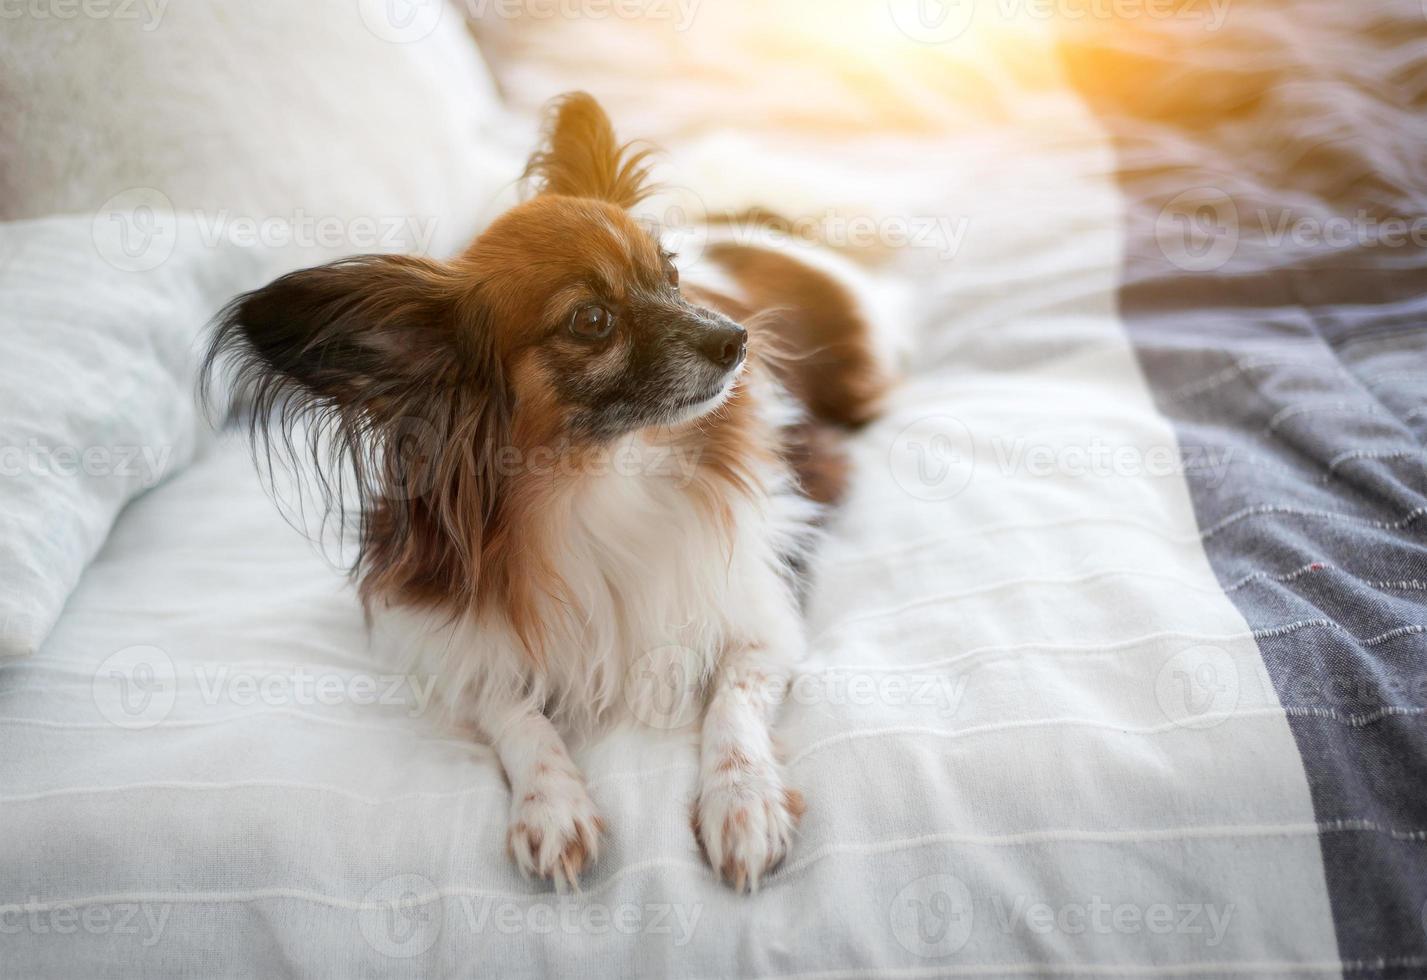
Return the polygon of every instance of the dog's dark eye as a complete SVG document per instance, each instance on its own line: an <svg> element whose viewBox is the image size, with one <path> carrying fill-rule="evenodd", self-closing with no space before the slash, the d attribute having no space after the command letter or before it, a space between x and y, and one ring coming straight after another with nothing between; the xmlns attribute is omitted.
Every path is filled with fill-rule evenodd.
<svg viewBox="0 0 1427 980"><path fill-rule="evenodd" d="M587 305L576 311L570 322L570 330L576 337L586 340L596 340L606 338L613 329L615 322L615 315L605 307L598 305Z"/></svg>
<svg viewBox="0 0 1427 980"><path fill-rule="evenodd" d="M667 282L674 288L678 288L680 280L678 269L670 259L666 259L664 265L664 269Z"/></svg>

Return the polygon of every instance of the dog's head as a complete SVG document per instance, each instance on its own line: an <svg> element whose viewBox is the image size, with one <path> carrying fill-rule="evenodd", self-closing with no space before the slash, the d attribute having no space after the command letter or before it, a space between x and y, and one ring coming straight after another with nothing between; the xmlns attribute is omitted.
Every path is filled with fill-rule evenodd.
<svg viewBox="0 0 1427 980"><path fill-rule="evenodd" d="M663 250L655 234L627 211L648 193L646 151L617 143L607 117L593 97L576 92L559 100L550 112L545 145L527 164L535 195L502 215L458 258L444 262L405 256L364 256L292 273L231 303L221 319L214 352L236 354L244 377L322 401L330 410L387 414L391 409L414 410L441 393L505 418L528 442L602 443L644 427L682 422L714 410L727 396L746 354L744 327L680 294L676 257Z"/></svg>
<svg viewBox="0 0 1427 980"><path fill-rule="evenodd" d="M677 261L628 210L648 193L647 151L618 144L604 111L590 96L577 92L558 101L550 112L545 141L526 169L535 194L497 219L463 254L447 262L412 256L364 256L292 273L232 301L219 318L204 377L222 363L233 373L236 398L249 409L255 442L292 448L297 427L331 437L323 450L310 443L328 499L345 478L323 471L338 459L355 467L358 502L337 508L361 523L358 572L396 568L469 587L491 563L481 553L499 541L510 478L510 452L581 453L647 427L679 424L716 410L730 394L745 357L747 336L742 326L681 294Z"/></svg>
<svg viewBox="0 0 1427 980"><path fill-rule="evenodd" d="M549 429L579 440L612 438L642 427L686 421L716 408L727 395L746 353L745 329L718 312L693 304L681 293L675 257L663 251L655 237L631 217L619 201L606 198L611 188L591 182L582 197L563 192L577 189L563 180L546 183L563 188L561 192L546 191L501 216L457 264L482 282L480 304L487 314L484 325L500 353L515 412L540 410ZM544 169L564 166L556 159L539 162ZM567 103L561 117L577 108Z"/></svg>

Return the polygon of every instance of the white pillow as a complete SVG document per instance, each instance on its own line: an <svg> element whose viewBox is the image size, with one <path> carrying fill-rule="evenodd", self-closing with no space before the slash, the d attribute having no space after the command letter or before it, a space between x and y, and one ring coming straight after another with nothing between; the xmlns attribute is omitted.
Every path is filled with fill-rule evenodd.
<svg viewBox="0 0 1427 980"><path fill-rule="evenodd" d="M207 0L201 3L32 4L4 19L0 39L0 219L33 218L58 213L94 213L120 194L119 209L141 200L170 206L216 236L244 225L268 226L270 242L290 223L304 240L320 238L319 222L336 229L336 242L309 252L452 251L472 235L492 194L513 177L508 159L491 159L491 132L500 123L494 86L458 9L438 0L397 3L381 0ZM369 226L398 224L412 220L380 247L370 247Z"/></svg>
<svg viewBox="0 0 1427 980"><path fill-rule="evenodd" d="M89 218L61 217L0 224L0 393L0 657L33 653L53 627L66 599L127 501L188 463L204 425L196 408L194 385L199 337L208 318L233 294L261 283L265 275L257 252L236 248L179 250L153 269L132 273L109 263L95 246L95 223Z"/></svg>
<svg viewBox="0 0 1427 980"><path fill-rule="evenodd" d="M195 344L206 321L230 297L289 269L363 251L453 252L478 230L520 168L488 74L458 8L439 0L403 4L377 0L209 0L203 3L47 4L16 7L0 32L0 218L16 222L0 228L0 508L0 658L37 650L125 502L186 463L208 426L193 407Z"/></svg>

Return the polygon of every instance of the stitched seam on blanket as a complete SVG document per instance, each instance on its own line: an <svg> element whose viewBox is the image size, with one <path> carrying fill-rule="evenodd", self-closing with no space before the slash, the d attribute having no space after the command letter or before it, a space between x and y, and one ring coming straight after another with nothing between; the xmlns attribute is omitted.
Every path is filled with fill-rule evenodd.
<svg viewBox="0 0 1427 980"><path fill-rule="evenodd" d="M1332 620L1320 618L1309 620L1304 620L1276 627L1256 629L1243 638L1270 639L1306 628L1328 628L1347 633L1353 640L1366 646L1373 646L1400 636L1421 632L1427 628L1419 624L1404 624L1386 632L1369 638L1358 638L1345 626ZM853 625L904 613L907 609L899 607L894 609L877 611L844 621L819 633L812 642L815 646L833 633L839 632ZM950 663L965 659L973 653L1014 649L1009 647L988 647L930 663ZM1094 651L1125 644L1125 642L1104 646L1059 647L1050 644L1044 645L1048 649L1077 649ZM1195 634L1177 634L1173 631L1165 631L1164 636L1180 635L1191 636ZM1040 644L1025 644L1022 648L1039 648ZM929 600L928 605L936 600Z"/></svg>
<svg viewBox="0 0 1427 980"><path fill-rule="evenodd" d="M835 556L839 567L865 562L899 559L921 550L963 539L1010 531L1055 529L1085 524L1108 524L1133 527L1170 542L1188 545L1202 542L1218 531L1178 534L1167 532L1157 525L1129 517L1107 515L1070 518L1043 522L1015 522L972 529L966 532L941 538L924 539L890 550ZM1392 530L1403 529L1427 511L1427 507L1416 508L1394 522L1383 522L1348 514L1265 505L1244 509L1219 523L1233 522L1250 517L1272 514L1301 516L1324 520L1363 525Z"/></svg>
<svg viewBox="0 0 1427 980"><path fill-rule="evenodd" d="M867 738L915 735L944 740L952 740L1043 727L1076 727L1128 735L1148 736L1188 731L1183 721L1139 727L1094 719L1054 718L995 723L958 729L939 729L926 726L895 726L838 733L810 744L789 758L786 765L793 767L818 752L837 744ZM1347 727L1360 728L1389 717L1427 715L1427 708L1390 707L1359 714L1344 714L1332 708L1267 706L1259 708L1205 714L1196 718L1196 723L1207 727L1229 721L1292 717L1316 717L1335 721Z"/></svg>
<svg viewBox="0 0 1427 980"><path fill-rule="evenodd" d="M383 733L383 735L403 734L427 743L445 744L470 750L481 743L416 730L400 725L385 725L364 721L335 718L314 712L283 708L265 708L213 718L193 719L165 719L138 730L147 732L167 728L179 729L196 728L281 716L337 727ZM8 716L0 716L0 724L60 730L93 731L112 730L114 725L104 722L64 722L45 719Z"/></svg>
<svg viewBox="0 0 1427 980"><path fill-rule="evenodd" d="M1172 404L1179 403L1198 396L1223 385L1246 373L1268 367L1301 367L1317 370L1327 367L1335 374L1342 376L1345 372L1335 364L1326 364L1299 358L1261 358L1242 361L1195 381L1186 383L1168 394L1163 401ZM1304 345L1317 351L1317 344Z"/></svg>
<svg viewBox="0 0 1427 980"><path fill-rule="evenodd" d="M216 792L249 789L278 789L333 794L373 807L415 800L457 799L474 794L486 794L490 788L482 786L452 791L424 791L377 798L332 785L275 780L221 782L161 781L104 786L72 787L0 798L0 804L24 803L80 795L98 795L142 790ZM1077 727L1129 735L1149 736L1184 731L1184 726L1177 722L1137 727L1100 720L1062 717L999 723L950 730L919 726L901 726L845 732L813 742L787 759L786 764L790 769L835 744L863 739L912 735L947 740L1043 727ZM1346 714L1330 708L1304 707L1265 707L1207 714L1195 720L1204 725L1269 717L1314 717L1332 720L1347 727L1363 727L1388 717L1427 715L1427 708L1388 707L1369 713ZM691 763L603 774L587 781L590 788L617 780L696 771L698 765Z"/></svg>
<svg viewBox="0 0 1427 980"><path fill-rule="evenodd" d="M1394 833L1411 834L1410 840L1427 840L1427 831L1396 832L1364 821L1342 821L1324 826L1315 823L1193 827L1150 830L1106 831L1053 830L1004 835L932 834L887 841L827 846L771 874L768 885L792 876L836 854L879 854L946 843L958 843L996 847L1032 846L1046 844L1113 844L1121 842L1177 842L1187 840L1224 840L1271 837L1291 838L1338 832ZM355 911L391 908L389 902L369 903L301 889L270 888L229 892L139 892L103 894L25 904L39 912L61 907L134 902L186 904L241 902L288 897ZM674 858L657 858L624 866L582 893L592 897L610 889L621 878L650 868L681 867L707 872L702 864ZM502 892L465 886L440 887L427 902L440 897L490 897L512 900L549 901L549 893Z"/></svg>
<svg viewBox="0 0 1427 980"><path fill-rule="evenodd" d="M880 610L873 610L848 617L820 631L810 642L815 645L853 624L900 614L926 606L989 594L1005 589L1027 585L1074 585L1119 576L1159 579L1184 588L1209 594L1219 594L1221 587L1203 585L1144 569L1125 568L1100 570L1080 576L1064 577L1027 577L1005 581L974 589L921 598ZM1323 562L1313 562L1290 571L1277 575L1262 571L1249 574L1221 590L1225 593L1231 593L1257 581L1291 582L1308 573L1332 569L1372 587L1382 589L1410 590L1427 588L1427 584L1417 580L1403 580L1396 582L1367 580Z"/></svg>
<svg viewBox="0 0 1427 980"><path fill-rule="evenodd" d="M819 632L812 641L814 645L829 635L855 623L902 613L929 605L992 594L1001 590L1029 585L1077 585L1114 577L1128 576L1157 579L1180 587L1215 595L1220 591L1217 585L1193 583L1177 577L1140 569L1118 568L1097 571L1078 576L1062 577L1024 577L991 584L973 589L921 598L880 610L873 610L848 617Z"/></svg>
<svg viewBox="0 0 1427 980"><path fill-rule="evenodd" d="M1388 968L1416 968L1427 964L1427 957L1413 956L1351 961L1206 961L1170 964L1090 963L1077 964L1023 963L970 964L926 967L839 970L789 974L760 975L763 980L901 980L918 980L925 977L986 976L1024 975L1029 976L1207 976L1219 978L1239 974L1287 975L1309 973L1337 974L1342 972L1379 971Z"/></svg>
<svg viewBox="0 0 1427 980"><path fill-rule="evenodd" d="M1206 642L1230 642L1262 638L1261 633L1267 636L1277 635L1276 630L1287 632L1311 626L1320 626L1330 621L1320 619L1304 621L1265 631L1244 631L1220 634L1196 633L1185 631L1162 631L1134 638L1100 644L1060 644L1041 642L1022 644L980 647L949 657L906 665L873 664L867 665L834 665L824 668L821 672L853 671L871 673L916 671L956 663L972 657L995 652L1017 653L1033 650L1049 652L1082 653L1096 653L1137 646L1145 643L1171 639L1181 639Z"/></svg>
<svg viewBox="0 0 1427 980"><path fill-rule="evenodd" d="M1300 481L1307 481L1319 486L1324 486L1340 478L1336 466L1330 467L1329 471L1320 475L1296 468L1262 457L1234 454L1217 461L1185 460L1182 465L1186 472L1214 471L1220 466L1250 465L1284 474ZM1425 451L1421 449L1360 451L1348 459L1341 460L1338 465L1349 462L1374 461L1411 458L1423 456Z"/></svg>
<svg viewBox="0 0 1427 980"><path fill-rule="evenodd" d="M339 663L332 663L308 661L196 661L185 661L187 665L199 670L209 668L216 669L225 668L232 674L268 672L288 674L296 670L320 671L332 674L345 674L356 677L367 676L377 673L391 673L390 665L371 664L364 669L344 666ZM75 675L92 679L99 665L91 662L85 663L59 658L46 659L24 659L4 664L8 670L21 669Z"/></svg>
<svg viewBox="0 0 1427 980"><path fill-rule="evenodd" d="M1352 461L1415 457L1420 455L1427 459L1427 449L1418 448L1403 450L1353 450L1345 451L1336 455L1329 460L1328 467L1330 475L1343 463Z"/></svg>
<svg viewBox="0 0 1427 980"><path fill-rule="evenodd" d="M820 849L798 861L774 872L769 882L793 875L826 858L839 853L881 854L916 847L955 843L995 847L1077 843L1110 844L1121 842L1160 842L1246 838L1318 836L1325 833L1374 833L1409 842L1427 841L1427 831L1417 830L1405 831L1373 824L1367 821L1340 821L1322 825L1317 822L1166 829L1155 831L1037 831L1008 835L978 835L951 833L933 834L887 842L871 842L866 844L832 845Z"/></svg>
<svg viewBox="0 0 1427 980"><path fill-rule="evenodd" d="M1386 415L1377 405L1370 403L1335 401L1331 402L1289 405L1277 411L1262 430L1262 434L1272 436L1277 435L1276 430L1281 423L1308 414L1323 412L1331 412L1341 414L1359 414L1370 417L1382 417Z"/></svg>
<svg viewBox="0 0 1427 980"><path fill-rule="evenodd" d="M249 789L274 789L331 794L367 805L378 806L420 800L454 800L473 795L489 795L491 786L471 786L457 790L418 791L387 797L375 797L334 785L286 780L250 780L210 782L160 780L109 785L75 786L4 797L0 797L0 804L35 802L50 799L136 791L221 792ZM605 774L585 780L588 789L610 782L682 772L697 772L697 763L680 763L641 770L627 770ZM493 769L491 777L500 782Z"/></svg>
<svg viewBox="0 0 1427 980"><path fill-rule="evenodd" d="M1244 509L1221 520L1200 534L1201 539L1206 541L1236 523L1252 517L1274 515L1310 517L1388 530L1399 530L1409 525L1427 511L1427 507L1417 507L1396 521L1386 522L1352 515L1298 508L1282 505L1258 505Z"/></svg>

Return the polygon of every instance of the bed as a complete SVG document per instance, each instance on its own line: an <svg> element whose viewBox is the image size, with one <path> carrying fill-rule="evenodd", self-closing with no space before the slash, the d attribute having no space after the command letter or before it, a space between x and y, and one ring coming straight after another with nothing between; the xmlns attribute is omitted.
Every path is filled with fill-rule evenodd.
<svg viewBox="0 0 1427 980"><path fill-rule="evenodd" d="M1427 468L1427 129L1427 16L1415 0L1355 9L1318 0L1188 4L1175 15L930 25L892 68L845 36L793 32L804 59L746 44L713 12L687 32L672 23L494 22L476 26L521 139L542 99L577 83L604 99L622 130L667 144L673 173L712 210L774 205L800 215L869 217L874 240L833 242L907 293L908 377L883 416L853 438L854 483L816 558L806 607L810 649L777 725L792 780L809 802L795 851L753 896L734 896L702 863L689 827L697 740L687 728L622 731L577 752L611 833L577 895L521 879L503 853L508 791L490 749L432 723L423 678L401 676L370 638L342 571L284 521L235 433L201 432L188 461L127 503L35 654L0 663L0 972L16 976L558 976L781 977L1427 975ZM803 67L831 53L843 59L811 89Z"/></svg>

